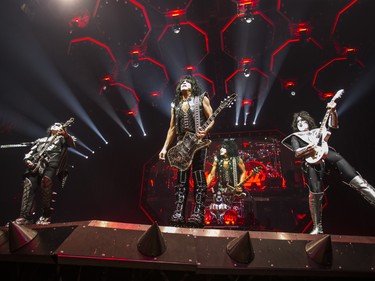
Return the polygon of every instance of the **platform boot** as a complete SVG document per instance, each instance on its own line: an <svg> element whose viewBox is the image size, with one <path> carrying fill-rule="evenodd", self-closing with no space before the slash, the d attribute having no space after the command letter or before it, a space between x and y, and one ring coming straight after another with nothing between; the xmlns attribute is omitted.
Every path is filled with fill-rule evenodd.
<svg viewBox="0 0 375 281"><path fill-rule="evenodd" d="M20 215L14 222L17 224L22 225L33 224L32 215L33 217L32 210L35 196L35 192L31 183L30 179L26 178L25 178L23 182L23 192L21 206Z"/></svg>
<svg viewBox="0 0 375 281"><path fill-rule="evenodd" d="M202 228L204 227L205 205L206 191L207 187L204 171L200 170L193 172L194 182L194 206L192 215L188 218L187 225L188 227L195 228Z"/></svg>
<svg viewBox="0 0 375 281"><path fill-rule="evenodd" d="M352 179L349 184L349 186L350 186L361 194L371 205L375 207L375 190L373 186L372 186L364 179L359 175L358 175Z"/></svg>
<svg viewBox="0 0 375 281"><path fill-rule="evenodd" d="M175 186L175 194L176 198L175 205L175 209L170 219L169 224L171 226L177 227L181 227L185 226L185 213L186 205L188 194L189 189L188 188L187 176L186 172L180 172L179 170L178 175L179 179L179 183Z"/></svg>
<svg viewBox="0 0 375 281"><path fill-rule="evenodd" d="M309 205L311 216L313 223L313 230L309 233L312 234L323 234L322 217L322 205L323 197L324 193L316 193L310 192L309 195Z"/></svg>
<svg viewBox="0 0 375 281"><path fill-rule="evenodd" d="M42 207L42 211L43 209L42 215L35 224L43 225L47 225L51 223L51 217L53 209L51 205L52 201L52 196L53 194L52 189L53 185L52 181L49 177L45 176L42 179L41 183L41 187Z"/></svg>

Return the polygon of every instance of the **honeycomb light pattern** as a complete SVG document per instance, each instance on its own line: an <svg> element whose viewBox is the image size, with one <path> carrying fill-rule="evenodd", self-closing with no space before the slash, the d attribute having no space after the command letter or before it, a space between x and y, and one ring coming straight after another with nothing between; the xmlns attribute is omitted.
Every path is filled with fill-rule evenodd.
<svg viewBox="0 0 375 281"><path fill-rule="evenodd" d="M150 93L167 94L169 84L174 85L180 76L186 74L188 69L197 77L211 98L222 99L224 95L239 91L240 99L254 100L256 104L264 104L273 84L279 84L281 94L291 80L297 89L311 88L308 92L324 99L325 94L339 88L350 88L359 78L366 65L362 61L366 59L369 47L374 45L373 39L360 26L370 27L369 17L360 16L365 10L369 11L373 5L368 1L283 0L265 1L259 0L249 1L233 0L201 1L197 0L183 1L136 1L97 1L97 9L92 14L96 20L94 28L79 34L83 36L72 39L71 44L76 56L78 45L85 45L81 52L90 47L100 53L95 59L108 62L96 70L101 74L112 73L116 80L134 90L141 101L153 102ZM250 2L253 6L255 19L250 25L243 20L243 5ZM245 58L250 60L251 79L246 79L242 74L242 62ZM139 67L132 68L129 53L135 50L140 51ZM345 52L345 48L356 48L355 57L350 59ZM174 20L180 24L181 30L179 34L175 34L172 29ZM152 202L141 200L141 209L151 209ZM174 12L180 15L175 18L169 15ZM112 54L112 61L108 61L108 54ZM144 83L145 74L150 83ZM353 23L360 28L352 28ZM118 105L118 98L114 103Z"/></svg>
<svg viewBox="0 0 375 281"><path fill-rule="evenodd" d="M342 1L304 0L245 1L241 0L211 1L105 1L87 1L86 7L71 12L72 19L78 16L77 11L89 11L91 17L86 26L74 34L70 44L70 51L85 53L88 47L82 44L91 45L92 50L99 48L96 59L103 62L98 68L99 76L105 73L112 73L116 80L134 89L139 95L141 100L152 92L165 93L168 83L173 84L185 73L188 66L193 67L194 73L202 82L211 96L218 92L222 94L236 91L235 87L228 87L227 83L236 72L240 70L241 60L248 57L253 61L252 67L262 74L258 79L254 79L245 84L259 84L259 79L267 78L267 87L246 86L242 88L255 89L252 99L257 99L257 95L269 91L274 82L280 82L281 90L285 81L293 80L297 86L310 85L311 90L321 96L337 88L337 82L330 79L334 74L341 75L344 67L348 76L353 77L358 76L369 51L363 50L373 46L373 39L362 28L360 32L348 32L348 27L354 25L370 26L369 17L360 17L364 10L369 11L372 6L371 1L362 1L354 0ZM343 64L345 48L356 48L356 58L360 67L351 68L352 64ZM141 67L135 71L127 67L131 59L129 54L135 50L141 50ZM243 6L252 3L255 21L248 25L243 18ZM142 73L152 73L152 88L141 82ZM181 24L181 34L173 34L172 24L175 20ZM308 29L307 38L302 40L297 30L302 26ZM112 53L112 62L106 62L107 53ZM181 16L169 16L175 12Z"/></svg>
<svg viewBox="0 0 375 281"><path fill-rule="evenodd" d="M68 55L65 59L75 65L71 75L75 78L74 83L79 83L98 99L107 99L116 111L125 113L130 110L140 113L151 104L156 110L151 117L160 131L161 114L167 115L170 111L170 102L173 98L176 81L183 75L190 73L197 77L210 96L214 108L228 95L236 91L240 98L237 110L241 110L241 99L252 100L253 109L260 109L259 127L268 129L281 124L289 130L287 121L295 108L324 108L326 95L340 88L346 88L345 99L357 98L351 91L373 69L374 47L374 27L372 20L375 14L375 0L187 0L183 1L167 0L87 0L77 1L71 6L62 8L60 1L47 1L24 0L30 7L37 2L28 12L38 31L52 30L53 36L44 40L53 46L57 42L62 41L60 52ZM227 132L233 128L232 115L236 110L223 112L215 124L216 131ZM243 6L252 3L255 19L250 25L243 21ZM293 84L301 98L293 99L285 96L286 86ZM110 77L112 91L104 96L101 90L103 77ZM243 75L243 60L249 60L252 74L247 80ZM139 55L139 66L135 69L131 63L135 52ZM181 25L181 33L175 34L172 29L174 20ZM138 126L132 133L139 141L140 131ZM100 122L101 115L91 114L95 123ZM238 130L252 130L251 126L240 126ZM130 123L129 116L123 115L126 126ZM154 125L145 122L144 126L148 129ZM127 96L128 102L124 103L121 95Z"/></svg>

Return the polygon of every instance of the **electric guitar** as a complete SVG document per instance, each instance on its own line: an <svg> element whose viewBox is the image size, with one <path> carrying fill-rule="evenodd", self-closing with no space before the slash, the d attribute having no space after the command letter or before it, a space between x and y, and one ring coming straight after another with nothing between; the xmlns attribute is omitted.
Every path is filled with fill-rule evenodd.
<svg viewBox="0 0 375 281"><path fill-rule="evenodd" d="M250 178L260 173L263 168L262 166L258 166L254 168L253 168L252 172L242 181L238 184L235 186L240 186L247 182ZM227 185L228 191L232 193L236 191L236 187L229 185ZM244 195L245 198L246 194L247 193L241 193L239 194L235 194L238 196Z"/></svg>
<svg viewBox="0 0 375 281"><path fill-rule="evenodd" d="M45 154L46 149L52 144L58 135L54 135L48 142L44 144L43 148L40 152L35 155L31 161L33 162L33 166L30 168L30 172L33 173L43 173L44 170L49 161L49 157ZM71 118L63 124L62 127L65 128L69 126L74 122L74 118Z"/></svg>
<svg viewBox="0 0 375 281"><path fill-rule="evenodd" d="M191 164L194 155L198 150L208 146L211 144L211 140L207 139L202 139L198 138L197 134L190 132L186 132L182 140L178 142L175 146L169 149L167 153L168 160L171 166L183 171L187 170ZM235 93L230 96L226 98L222 101L220 105L206 121L201 127L204 131L221 111L225 108L231 106L236 99L237 95Z"/></svg>
<svg viewBox="0 0 375 281"><path fill-rule="evenodd" d="M316 146L314 155L310 156L306 159L307 162L311 164L316 164L321 162L327 156L329 148L328 149L328 144L327 142L331 134L331 133L327 131L326 124L328 120L330 113L331 109L328 109L325 115L321 124L320 128L312 130L313 134L313 139L308 142L311 144L315 144ZM337 91L337 92L331 100L331 102L341 97L344 91L342 88L341 90Z"/></svg>

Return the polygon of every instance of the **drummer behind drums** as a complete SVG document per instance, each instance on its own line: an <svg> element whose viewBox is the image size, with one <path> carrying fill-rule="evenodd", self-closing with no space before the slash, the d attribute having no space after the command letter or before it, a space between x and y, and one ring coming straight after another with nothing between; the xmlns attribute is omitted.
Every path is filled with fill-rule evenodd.
<svg viewBox="0 0 375 281"><path fill-rule="evenodd" d="M216 220L216 221L218 224L222 224L224 223L223 218L226 211L230 209L230 208L225 202L224 204L224 199L220 190L218 190L214 195L214 202L210 204L209 209L211 213Z"/></svg>

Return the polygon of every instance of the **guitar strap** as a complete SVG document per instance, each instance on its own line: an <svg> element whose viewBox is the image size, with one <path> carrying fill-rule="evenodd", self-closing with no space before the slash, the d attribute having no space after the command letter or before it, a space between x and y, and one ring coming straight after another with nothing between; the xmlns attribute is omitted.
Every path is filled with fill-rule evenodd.
<svg viewBox="0 0 375 281"><path fill-rule="evenodd" d="M45 141L41 147L40 146L38 153L37 151L37 156L36 160L39 160L42 155L43 155L45 151L53 142L56 137L54 136L47 136L49 137L45 137Z"/></svg>
<svg viewBox="0 0 375 281"><path fill-rule="evenodd" d="M199 96L195 96L194 99L194 116L195 126L195 130L196 134L198 132L198 128L200 125L200 120L201 122L200 115L200 101L199 103L200 98Z"/></svg>
<svg viewBox="0 0 375 281"><path fill-rule="evenodd" d="M237 164L237 157L232 157L233 174L233 182L234 186L236 186L238 182Z"/></svg>

